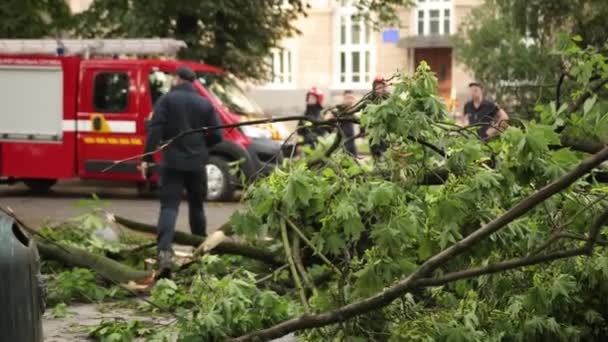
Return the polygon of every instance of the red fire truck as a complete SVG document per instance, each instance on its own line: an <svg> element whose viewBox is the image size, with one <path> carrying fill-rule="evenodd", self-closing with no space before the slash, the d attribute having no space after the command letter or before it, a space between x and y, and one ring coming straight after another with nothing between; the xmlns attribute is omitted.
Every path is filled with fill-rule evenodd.
<svg viewBox="0 0 608 342"><path fill-rule="evenodd" d="M0 40L0 183L24 182L32 191L46 192L59 180L79 178L86 179L129 181L143 189L146 182L137 170L138 160L131 161L101 172L116 161L143 153L147 121L150 117L155 101L170 89L174 71L179 65L187 65L197 73L196 90L215 107L222 123L227 124L258 118L264 115L261 109L249 99L234 81L220 69L204 64L171 60L118 58L117 55L140 53L166 55L183 46L182 42L171 40L146 39L142 40L84 40L62 41L58 48L57 41L41 40ZM225 142L212 147L209 163L203 171L208 173L208 200L226 200L232 198L238 183L230 172L230 162L236 162L247 179L266 173L280 160L282 140L286 138L285 129L277 124L224 130ZM109 58L89 58L92 55L114 56ZM155 174L149 181L156 182L158 178Z"/></svg>

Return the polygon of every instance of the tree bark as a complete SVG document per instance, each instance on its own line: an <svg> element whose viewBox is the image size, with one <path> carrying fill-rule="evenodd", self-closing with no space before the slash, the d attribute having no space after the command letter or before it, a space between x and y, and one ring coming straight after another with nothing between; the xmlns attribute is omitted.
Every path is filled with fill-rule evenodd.
<svg viewBox="0 0 608 342"><path fill-rule="evenodd" d="M68 266L86 268L90 269L104 278L115 283L126 283L130 281L138 281L143 280L152 276L152 272L137 270L107 257L91 253L85 250L62 244L55 242L45 241L39 237L34 237L40 255L44 258L58 261Z"/></svg>
<svg viewBox="0 0 608 342"><path fill-rule="evenodd" d="M278 267L286 263L274 254L265 249L231 241L223 241L214 248L210 253L213 254L226 254L239 255L263 262L274 267ZM118 216L113 216L117 223L129 229L140 232L152 234L156 234L156 226L134 221ZM196 247L200 246L204 242L204 237L194 235L178 231L175 231L174 242L179 244ZM231 231L231 225L227 222L218 229L228 233Z"/></svg>

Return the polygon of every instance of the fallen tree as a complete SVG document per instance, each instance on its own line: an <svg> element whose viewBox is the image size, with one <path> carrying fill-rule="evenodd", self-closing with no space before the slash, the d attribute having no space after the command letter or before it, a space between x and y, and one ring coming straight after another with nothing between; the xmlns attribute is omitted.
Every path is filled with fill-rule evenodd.
<svg viewBox="0 0 608 342"><path fill-rule="evenodd" d="M147 271L137 270L118 261L77 248L55 242L46 241L40 238L35 238L37 247L42 258L49 260L55 260L67 266L86 268L92 270L104 279L116 284L127 283L131 281L138 282L149 282L151 277L153 277L153 271Z"/></svg>
<svg viewBox="0 0 608 342"><path fill-rule="evenodd" d="M192 278L158 282L151 295L166 307L190 310L188 315L177 317L177 326L183 339L252 341L273 339L292 332L311 342L335 339L388 340L489 340L498 336L514 340L599 340L608 333L603 317L608 317L608 308L599 298L608 298L608 252L599 246L607 245L603 228L608 220L608 189L599 182L608 158L608 124L604 89L595 88L596 79L581 82L570 104L556 108L552 105L539 106L538 121L512 123L498 138L483 142L465 128L456 128L446 117L446 109L436 93L436 80L424 62L414 75L395 78L393 95L381 103L360 105L364 112L360 120L372 142L387 141L390 147L380 160L365 163L341 152L341 135L321 142L308 158L287 161L282 168L244 190L244 208L219 230L228 237L211 242L183 233L176 234L175 242L196 246L205 256L193 263ZM254 275L240 258L219 257L227 254L238 255L261 261L274 269ZM154 227L115 216L116 222L133 230L154 234ZM279 294L257 285L274 279L291 284ZM577 50L570 64L583 67L591 51ZM322 123L336 125L343 120L355 120L350 115ZM196 134L212 128L206 127L184 134Z"/></svg>
<svg viewBox="0 0 608 342"><path fill-rule="evenodd" d="M457 256L471 250L481 241L486 239L552 196L564 190L599 165L608 160L608 145L595 155L581 163L577 168L523 200L505 213L429 259L421 265L405 279L373 296L329 312L313 315L308 314L296 319L281 323L273 327L237 338L230 341L251 341L275 339L300 330L322 327L331 324L342 322L356 316L372 311L381 309L402 296L418 288L432 286L442 286L454 281L536 264L579 255L591 254L594 248L602 227L608 224L608 205L589 228L584 246L548 254L532 255L526 257L499 262L494 264L450 272L438 277L428 277L438 268L444 265Z"/></svg>
<svg viewBox="0 0 608 342"><path fill-rule="evenodd" d="M46 260L55 260L66 266L86 268L93 271L104 279L115 284L126 283L130 281L149 283L153 275L153 271L144 271L135 269L127 265L100 254L93 253L84 249L72 246L63 242L54 240L28 226L15 215L11 210L0 207L0 211L13 218L18 227L28 233L35 242L41 257Z"/></svg>
<svg viewBox="0 0 608 342"><path fill-rule="evenodd" d="M255 247L247 244L229 240L223 240L210 251L211 254L220 254L239 255L263 262L271 266L280 267L284 262L274 254L262 247ZM117 215L113 215L114 220L119 224L134 231L156 235L156 227L152 225L131 220ZM176 230L174 238L175 243L188 246L198 247L206 240L202 237L186 233ZM226 223L217 230L231 232L230 224Z"/></svg>

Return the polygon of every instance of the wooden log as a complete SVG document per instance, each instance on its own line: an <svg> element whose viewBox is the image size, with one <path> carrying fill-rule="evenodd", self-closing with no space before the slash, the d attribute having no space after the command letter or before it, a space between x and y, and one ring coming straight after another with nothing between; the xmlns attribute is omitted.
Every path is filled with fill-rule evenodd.
<svg viewBox="0 0 608 342"><path fill-rule="evenodd" d="M242 243L229 240L221 241L215 248L210 251L210 254L227 254L243 256L263 262L274 267L279 267L285 263L283 260L271 252L263 248L257 247ZM135 221L119 216L114 215L115 221L125 227L134 231L152 234L156 234L156 227L148 224ZM204 237L176 231L174 237L174 243L190 246L198 247L205 241ZM218 229L228 233L231 231L231 225L226 223Z"/></svg>
<svg viewBox="0 0 608 342"><path fill-rule="evenodd" d="M35 239L38 250L42 258L55 260L69 266L85 268L90 269L104 278L116 283L127 283L131 281L139 282L149 278L154 274L150 271L143 271L134 269L126 265L101 255L94 254L82 249L54 242L46 241L37 236Z"/></svg>

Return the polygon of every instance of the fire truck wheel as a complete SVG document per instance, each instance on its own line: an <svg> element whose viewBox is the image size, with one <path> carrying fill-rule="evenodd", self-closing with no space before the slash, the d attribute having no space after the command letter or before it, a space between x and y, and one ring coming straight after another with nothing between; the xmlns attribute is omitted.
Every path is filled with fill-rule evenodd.
<svg viewBox="0 0 608 342"><path fill-rule="evenodd" d="M33 193L39 194L43 194L48 192L52 187L52 186L56 184L56 180L48 179L26 179L28 180L24 180L24 182L29 188Z"/></svg>
<svg viewBox="0 0 608 342"><path fill-rule="evenodd" d="M206 164L207 182L207 201L228 201L233 200L236 188L236 184L235 177L230 174L230 167L227 160L218 156L211 156Z"/></svg>

